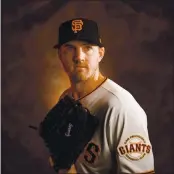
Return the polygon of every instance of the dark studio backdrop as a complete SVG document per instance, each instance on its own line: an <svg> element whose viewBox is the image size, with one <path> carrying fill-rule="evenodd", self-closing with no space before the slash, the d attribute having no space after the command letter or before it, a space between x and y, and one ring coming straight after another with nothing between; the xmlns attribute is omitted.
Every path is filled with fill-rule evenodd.
<svg viewBox="0 0 174 174"><path fill-rule="evenodd" d="M37 126L49 109L55 104L63 90L68 87L69 83L67 78L58 59L56 50L52 49L57 40L57 32L59 24L65 20L75 17L86 17L97 21L100 27L103 43L105 44L106 54L101 64L101 71L110 78L131 92L147 113L149 133L153 148L155 159L155 168L157 173L162 174L173 174L174 170L173 163L174 159L173 154L172 140L173 114L173 85L172 81L173 77L174 39L174 2L165 0L162 2L152 1L111 0L113 1L57 0L2 0L2 56L1 63L2 75L1 80L2 88L2 102L1 107L2 111L2 115L1 119L2 123L2 174L50 174L55 172L48 166L47 151L37 133L33 130L28 128L29 123Z"/></svg>

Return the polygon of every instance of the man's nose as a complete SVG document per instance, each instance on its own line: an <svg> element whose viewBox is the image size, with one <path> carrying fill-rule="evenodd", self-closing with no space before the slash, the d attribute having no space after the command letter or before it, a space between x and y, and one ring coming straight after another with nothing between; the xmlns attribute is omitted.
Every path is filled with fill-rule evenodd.
<svg viewBox="0 0 174 174"><path fill-rule="evenodd" d="M75 53L74 60L76 62L82 61L82 63L85 59L85 55L82 49L83 48L77 48Z"/></svg>

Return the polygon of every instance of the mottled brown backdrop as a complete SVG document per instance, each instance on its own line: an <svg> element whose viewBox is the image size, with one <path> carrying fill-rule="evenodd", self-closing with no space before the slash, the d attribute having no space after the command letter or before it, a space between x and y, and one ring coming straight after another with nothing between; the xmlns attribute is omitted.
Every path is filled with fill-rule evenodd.
<svg viewBox="0 0 174 174"><path fill-rule="evenodd" d="M64 73L56 52L52 47L57 42L57 32L59 24L65 20L75 17L86 17L97 21L101 29L102 40L106 48L106 54L101 64L101 69L104 74L131 92L147 113L148 119L149 134L153 147L155 158L155 167L158 174L174 174L173 159L173 118L174 114L173 109L173 82L174 36L174 2L167 0L158 2L151 0L142 1L114 0L110 1L60 0L2 0L2 54L1 65L2 74L1 78L2 90L2 153L2 174L50 174L55 172L48 165L48 155L47 151L38 135L35 131L28 128L29 124L37 125L43 118L46 113L56 102L63 91L69 84L67 77Z"/></svg>

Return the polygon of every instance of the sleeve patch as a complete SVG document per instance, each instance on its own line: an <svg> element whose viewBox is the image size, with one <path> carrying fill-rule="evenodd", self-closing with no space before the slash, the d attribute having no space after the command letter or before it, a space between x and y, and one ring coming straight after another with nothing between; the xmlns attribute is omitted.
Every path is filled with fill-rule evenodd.
<svg viewBox="0 0 174 174"><path fill-rule="evenodd" d="M137 161L143 158L148 154L151 152L151 145L147 143L143 137L139 135L133 135L131 136L124 141L124 143L118 146L117 150L120 156L122 156L128 159L129 160L133 161Z"/></svg>

